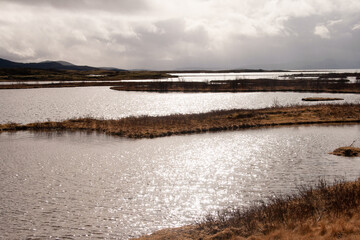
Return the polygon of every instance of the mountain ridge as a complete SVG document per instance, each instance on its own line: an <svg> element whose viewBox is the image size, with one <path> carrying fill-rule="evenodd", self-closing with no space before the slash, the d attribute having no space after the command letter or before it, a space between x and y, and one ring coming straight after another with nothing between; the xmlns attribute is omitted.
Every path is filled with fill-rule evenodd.
<svg viewBox="0 0 360 240"><path fill-rule="evenodd" d="M0 58L0 68L9 68L7 69L18 68L38 69L55 70L72 70L85 71L103 69L110 69L116 71L125 71L127 70L110 67L106 67L102 68L94 67L83 65L76 65L69 62L63 61L45 61L36 63L36 62L27 63L23 63L11 61L6 59Z"/></svg>

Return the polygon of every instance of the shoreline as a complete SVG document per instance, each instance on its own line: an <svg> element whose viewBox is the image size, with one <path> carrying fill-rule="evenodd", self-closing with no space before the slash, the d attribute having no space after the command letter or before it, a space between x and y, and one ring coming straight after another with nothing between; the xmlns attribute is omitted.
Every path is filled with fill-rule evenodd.
<svg viewBox="0 0 360 240"><path fill-rule="evenodd" d="M302 101L319 102L322 101L341 101L345 99L341 98L332 98L316 97L309 97L307 98L302 98Z"/></svg>
<svg viewBox="0 0 360 240"><path fill-rule="evenodd" d="M234 89L212 88L200 89L202 88L186 89L181 87L174 89L168 89L164 90L160 88L136 87L125 87L120 85L128 84L129 82L116 83L112 81L104 82L89 81L85 81L81 83L57 83L35 84L29 84L17 83L15 82L11 84L0 84L0 90L32 89L53 88L64 88L87 87L108 87L112 90L117 91L142 92L176 93L238 93L261 92L288 92L311 93L319 93L360 94L360 86L350 86L345 89L309 89L305 88L283 87L277 87L265 88L267 87L259 88L250 88Z"/></svg>
<svg viewBox="0 0 360 240"><path fill-rule="evenodd" d="M160 230L148 235L141 236L133 239L142 240L191 239L250 239L255 240L284 239L337 239L341 238L348 239L357 239L360 235L360 215L359 211L360 203L360 178L356 180L347 182L337 180L330 184L324 180L320 179L315 186L300 186L297 193L284 195L277 195L244 208L225 209L216 215L208 215L200 222L177 228L173 228Z"/></svg>
<svg viewBox="0 0 360 240"><path fill-rule="evenodd" d="M0 124L0 132L28 130L31 131L64 131L68 130L73 131L93 131L102 132L106 134L130 138L150 138L199 133L237 130L255 128L304 125L317 124L356 124L360 123L360 104L324 104L320 105L306 106L274 107L250 110L247 109L221 110L204 113L192 114L179 114L164 116L153 116L130 117L114 120L108 120L89 118L83 118L71 119L59 122L50 121L25 124L7 123L9 124Z"/></svg>
<svg viewBox="0 0 360 240"><path fill-rule="evenodd" d="M270 92L287 92L310 93L318 93L341 94L360 94L360 89L355 88L343 90L335 90L325 89L321 90L303 89L254 89L230 90L216 90L212 89L204 90L199 89L195 90L164 90L136 89L128 89L120 88L112 82L93 82L89 81L82 83L60 83L38 84L18 84L0 85L0 90L8 90L31 89L35 89L58 88L65 88L88 87L109 87L109 89L117 91L138 92L145 92L168 93L235 93ZM330 101L335 101L334 99Z"/></svg>
<svg viewBox="0 0 360 240"><path fill-rule="evenodd" d="M232 93L251 92L301 92L324 93L341 93L360 94L360 82L351 83L347 80L320 79L316 80L303 79L289 80L263 79L222 80L217 80L205 82L160 81L155 80L160 79L166 76L159 73L147 74L143 73L134 76L130 75L121 76L111 79L100 79L93 81L81 79L82 80L64 78L62 83L59 79L53 81L59 81L52 83L41 83L41 80L32 79L39 83L32 83L26 84L27 81L15 81L8 84L0 84L0 89L23 89L46 88L85 87L108 86L111 90L122 91L158 92L164 93L169 92L198 93L207 93L228 92ZM138 81L130 81L120 82L125 79L125 76L132 80L141 79L140 77L153 77L154 82ZM76 81L72 83L71 80Z"/></svg>
<svg viewBox="0 0 360 240"><path fill-rule="evenodd" d="M244 79L242 80L223 80L204 82L124 82L110 88L110 89L120 91L134 91L157 92L267 92L274 91L272 92L281 91L301 92L332 93L360 93L360 83L350 83L345 80L331 80L327 79L317 80L300 79L292 80L257 79Z"/></svg>

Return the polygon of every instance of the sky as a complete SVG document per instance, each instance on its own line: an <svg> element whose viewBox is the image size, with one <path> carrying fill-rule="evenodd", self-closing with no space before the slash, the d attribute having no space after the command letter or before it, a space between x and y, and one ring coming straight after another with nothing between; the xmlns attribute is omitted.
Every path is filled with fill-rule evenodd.
<svg viewBox="0 0 360 240"><path fill-rule="evenodd" d="M0 0L0 58L21 62L36 62L48 60L61 60L80 65L87 65L99 67L116 67L126 69L177 70L184 69L226 69L249 68L282 69L339 68L360 68L360 0L100 0Z"/></svg>

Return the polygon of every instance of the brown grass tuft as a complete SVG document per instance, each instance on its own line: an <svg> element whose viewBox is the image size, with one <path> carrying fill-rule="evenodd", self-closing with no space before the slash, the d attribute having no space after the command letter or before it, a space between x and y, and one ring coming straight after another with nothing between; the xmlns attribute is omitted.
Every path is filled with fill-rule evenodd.
<svg viewBox="0 0 360 240"><path fill-rule="evenodd" d="M334 150L334 151L329 154L331 154L339 156L350 157L356 157L360 156L360 148L352 147L341 147Z"/></svg>

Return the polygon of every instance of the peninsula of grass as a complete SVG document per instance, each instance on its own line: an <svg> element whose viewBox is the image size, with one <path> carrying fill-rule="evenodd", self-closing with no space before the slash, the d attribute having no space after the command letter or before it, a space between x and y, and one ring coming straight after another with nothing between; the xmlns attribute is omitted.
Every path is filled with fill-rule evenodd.
<svg viewBox="0 0 360 240"><path fill-rule="evenodd" d="M306 98L303 98L302 101L334 101L345 100L342 98L331 98L315 97L310 97Z"/></svg>
<svg viewBox="0 0 360 240"><path fill-rule="evenodd" d="M240 109L212 111L213 112L194 114L179 114L164 116L151 116L129 117L116 120L95 119L90 117L73 119L57 122L52 121L24 124L9 123L0 125L0 131L9 131L24 130L41 131L82 130L103 132L108 134L131 138L149 138L169 136L174 135L231 130L265 127L284 126L311 124L325 124L360 123L360 104L344 104L340 105L336 104L323 105L305 106L273 107L262 109L250 110Z"/></svg>
<svg viewBox="0 0 360 240"><path fill-rule="evenodd" d="M315 80L303 79L287 80L265 79L242 79L240 80L228 80L220 81L198 82L151 82L128 82L120 83L110 89L121 91L139 91L162 92L256 92L279 91L308 92L346 93L360 93L360 82L351 83L346 80L341 80L321 79Z"/></svg>
<svg viewBox="0 0 360 240"><path fill-rule="evenodd" d="M237 208L222 211L215 215L208 215L204 220L197 224L175 229L167 229L156 232L151 235L138 238L138 240L193 239L223 240L228 239L240 240L244 239L259 240L273 240L290 239L294 240L301 239L305 240L316 239L322 240L343 239L360 239L360 180L352 182L337 181L332 185L321 179L315 187L309 186L298 187L298 193L282 196L278 196L256 203L249 207L241 209Z"/></svg>

